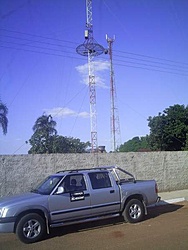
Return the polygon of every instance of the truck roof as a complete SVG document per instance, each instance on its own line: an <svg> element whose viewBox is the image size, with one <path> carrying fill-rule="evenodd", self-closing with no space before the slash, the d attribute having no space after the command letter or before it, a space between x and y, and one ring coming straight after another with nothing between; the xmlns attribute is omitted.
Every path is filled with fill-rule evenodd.
<svg viewBox="0 0 188 250"><path fill-rule="evenodd" d="M97 166L99 167L87 168L78 169L62 170L59 171L55 174L63 174L78 173L87 173L93 171L107 171L111 170L112 171L119 170L124 173L127 174L132 177L135 182L135 178L132 174L125 170L117 166Z"/></svg>
<svg viewBox="0 0 188 250"><path fill-rule="evenodd" d="M57 174L62 173L67 173L65 174L69 173L82 172L98 171L101 170L105 171L103 170L111 170L117 167L115 166L98 166L100 167L87 168L77 169L61 170L57 172Z"/></svg>

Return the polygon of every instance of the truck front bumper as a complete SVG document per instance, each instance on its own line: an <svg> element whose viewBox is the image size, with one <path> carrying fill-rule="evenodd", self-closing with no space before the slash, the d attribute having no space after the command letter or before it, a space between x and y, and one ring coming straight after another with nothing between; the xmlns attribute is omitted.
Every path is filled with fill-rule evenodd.
<svg viewBox="0 0 188 250"><path fill-rule="evenodd" d="M14 232L15 218L0 218L0 233L12 233Z"/></svg>
<svg viewBox="0 0 188 250"><path fill-rule="evenodd" d="M14 231L14 223L12 222L8 223L0 223L0 233L13 233Z"/></svg>

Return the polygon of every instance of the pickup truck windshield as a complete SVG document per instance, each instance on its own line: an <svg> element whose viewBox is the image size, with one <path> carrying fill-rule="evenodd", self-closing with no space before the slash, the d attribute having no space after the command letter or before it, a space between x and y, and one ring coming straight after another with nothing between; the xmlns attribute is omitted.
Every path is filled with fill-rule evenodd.
<svg viewBox="0 0 188 250"><path fill-rule="evenodd" d="M52 192L55 187L63 177L64 176L50 176L48 177L43 181L35 188L31 190L31 192L40 193L38 194L48 195Z"/></svg>

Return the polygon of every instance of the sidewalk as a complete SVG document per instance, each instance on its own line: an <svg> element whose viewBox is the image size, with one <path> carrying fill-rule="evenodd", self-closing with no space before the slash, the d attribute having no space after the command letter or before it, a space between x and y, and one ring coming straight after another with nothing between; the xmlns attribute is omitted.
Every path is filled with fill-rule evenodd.
<svg viewBox="0 0 188 250"><path fill-rule="evenodd" d="M188 201L188 189L184 190L180 190L176 191L166 192L159 193L159 195L161 198L161 200L158 205L163 205L167 203L175 203L183 201Z"/></svg>

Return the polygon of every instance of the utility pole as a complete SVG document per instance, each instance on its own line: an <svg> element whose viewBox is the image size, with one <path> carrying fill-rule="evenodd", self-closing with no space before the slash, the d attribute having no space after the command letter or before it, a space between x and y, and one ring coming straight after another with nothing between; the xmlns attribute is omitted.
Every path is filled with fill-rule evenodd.
<svg viewBox="0 0 188 250"><path fill-rule="evenodd" d="M113 64L112 51L112 46L115 39L115 36L113 39L108 37L106 34L106 38L108 45L108 53L110 57L110 95L111 111L110 124L111 130L111 134L112 152L113 152L117 151L118 147L119 146L120 146L121 139L120 138L120 127L118 109L117 102L117 98L115 81Z"/></svg>
<svg viewBox="0 0 188 250"><path fill-rule="evenodd" d="M90 108L90 114L91 140L91 144L92 152L96 152L98 147L97 130L97 122L96 101L96 95L94 67L94 57L104 53L105 49L94 40L93 34L92 13L92 0L86 0L86 22L85 39L84 43L80 45L76 48L77 53L83 56L87 56L88 58L88 66L89 84L89 88Z"/></svg>

